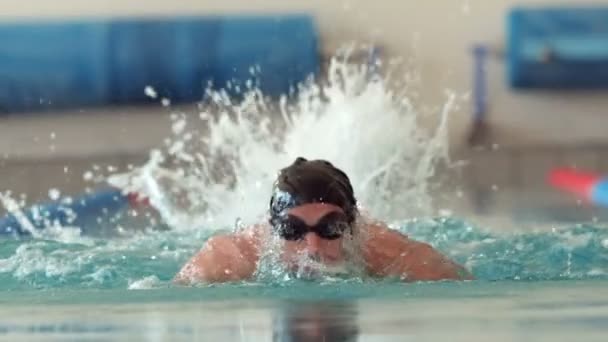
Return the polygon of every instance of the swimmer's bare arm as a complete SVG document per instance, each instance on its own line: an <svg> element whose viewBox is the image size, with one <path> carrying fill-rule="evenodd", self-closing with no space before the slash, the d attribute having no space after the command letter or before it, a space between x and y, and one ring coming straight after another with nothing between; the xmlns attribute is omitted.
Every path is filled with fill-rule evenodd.
<svg viewBox="0 0 608 342"><path fill-rule="evenodd" d="M397 276L407 281L425 281L473 279L472 275L465 269L437 251L428 244L412 240L398 232L380 224L370 226L364 249L364 255L370 272L377 276Z"/></svg>
<svg viewBox="0 0 608 342"><path fill-rule="evenodd" d="M240 234L217 235L208 240L203 247L192 259L187 262L174 278L174 282L183 285L202 282L212 283L236 281L248 279L252 277L256 269L258 258L258 254L257 239L251 234Z"/></svg>

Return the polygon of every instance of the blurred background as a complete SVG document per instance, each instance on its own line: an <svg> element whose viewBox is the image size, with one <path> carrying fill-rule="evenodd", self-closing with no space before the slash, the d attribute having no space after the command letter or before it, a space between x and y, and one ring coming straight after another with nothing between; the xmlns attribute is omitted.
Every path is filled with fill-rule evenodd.
<svg viewBox="0 0 608 342"><path fill-rule="evenodd" d="M606 216L602 174L608 172L608 115L608 2L477 0L438 1L356 0L325 1L317 0L130 1L116 0L18 2L1 0L0 9L0 190L25 195L29 203L49 199L49 189L59 189L64 194L77 194L92 185L87 170L122 170L145 161L151 148L158 147L171 131L170 112L195 109L207 81L214 80L217 84L249 75L250 62L266 63L260 76L270 95L283 92L312 73L322 72L327 59L346 42L365 42L374 48L360 58L403 58L419 78L415 101L432 111L446 103L446 89L465 96L449 117L449 143L451 159L464 162L438 176L442 186L437 191L437 209L479 220L505 220L521 225L542 221L560 223L601 220Z"/></svg>

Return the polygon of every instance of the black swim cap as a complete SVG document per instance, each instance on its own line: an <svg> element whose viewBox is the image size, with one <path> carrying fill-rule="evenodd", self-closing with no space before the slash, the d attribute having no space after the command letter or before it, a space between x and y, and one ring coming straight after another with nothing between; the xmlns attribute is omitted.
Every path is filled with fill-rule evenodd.
<svg viewBox="0 0 608 342"><path fill-rule="evenodd" d="M306 203L324 203L333 204L342 208L348 219L349 223L354 223L357 212L356 201L351 183L347 175L327 161L323 160L309 160L299 157L289 166L281 170L274 185L273 194L270 201L270 222L273 226L279 216L284 214L286 210Z"/></svg>

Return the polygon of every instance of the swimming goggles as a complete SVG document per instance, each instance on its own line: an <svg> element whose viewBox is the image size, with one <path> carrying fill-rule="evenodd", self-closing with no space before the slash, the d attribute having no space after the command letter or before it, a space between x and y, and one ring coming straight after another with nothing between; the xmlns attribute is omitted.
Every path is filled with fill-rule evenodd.
<svg viewBox="0 0 608 342"><path fill-rule="evenodd" d="M274 229L281 238L290 241L295 241L303 239L306 234L310 232L313 232L323 239L330 240L334 240L340 238L344 233L344 231L350 227L348 220L345 214L340 212L334 212L328 214L318 221L316 225L311 226L307 225L304 221L297 217L289 214L279 218L274 223Z"/></svg>

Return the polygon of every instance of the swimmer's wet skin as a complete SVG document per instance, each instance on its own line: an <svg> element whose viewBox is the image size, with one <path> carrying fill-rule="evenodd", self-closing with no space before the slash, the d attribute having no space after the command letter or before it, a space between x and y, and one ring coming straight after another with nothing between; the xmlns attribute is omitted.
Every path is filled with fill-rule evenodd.
<svg viewBox="0 0 608 342"><path fill-rule="evenodd" d="M247 280L254 278L266 241L276 237L282 242L278 260L289 270L298 269L303 258L331 269L338 268L352 257L345 246L353 241L363 269L371 277L398 277L405 281L465 280L474 278L468 271L425 243L415 241L382 223L365 219L359 214L352 186L347 175L327 161L298 158L293 164L281 170L274 186L274 191L270 203L270 218L268 224L255 225L237 233L216 236L209 239L204 246L191 260L187 262L176 276L175 281L180 284L207 283Z"/></svg>

